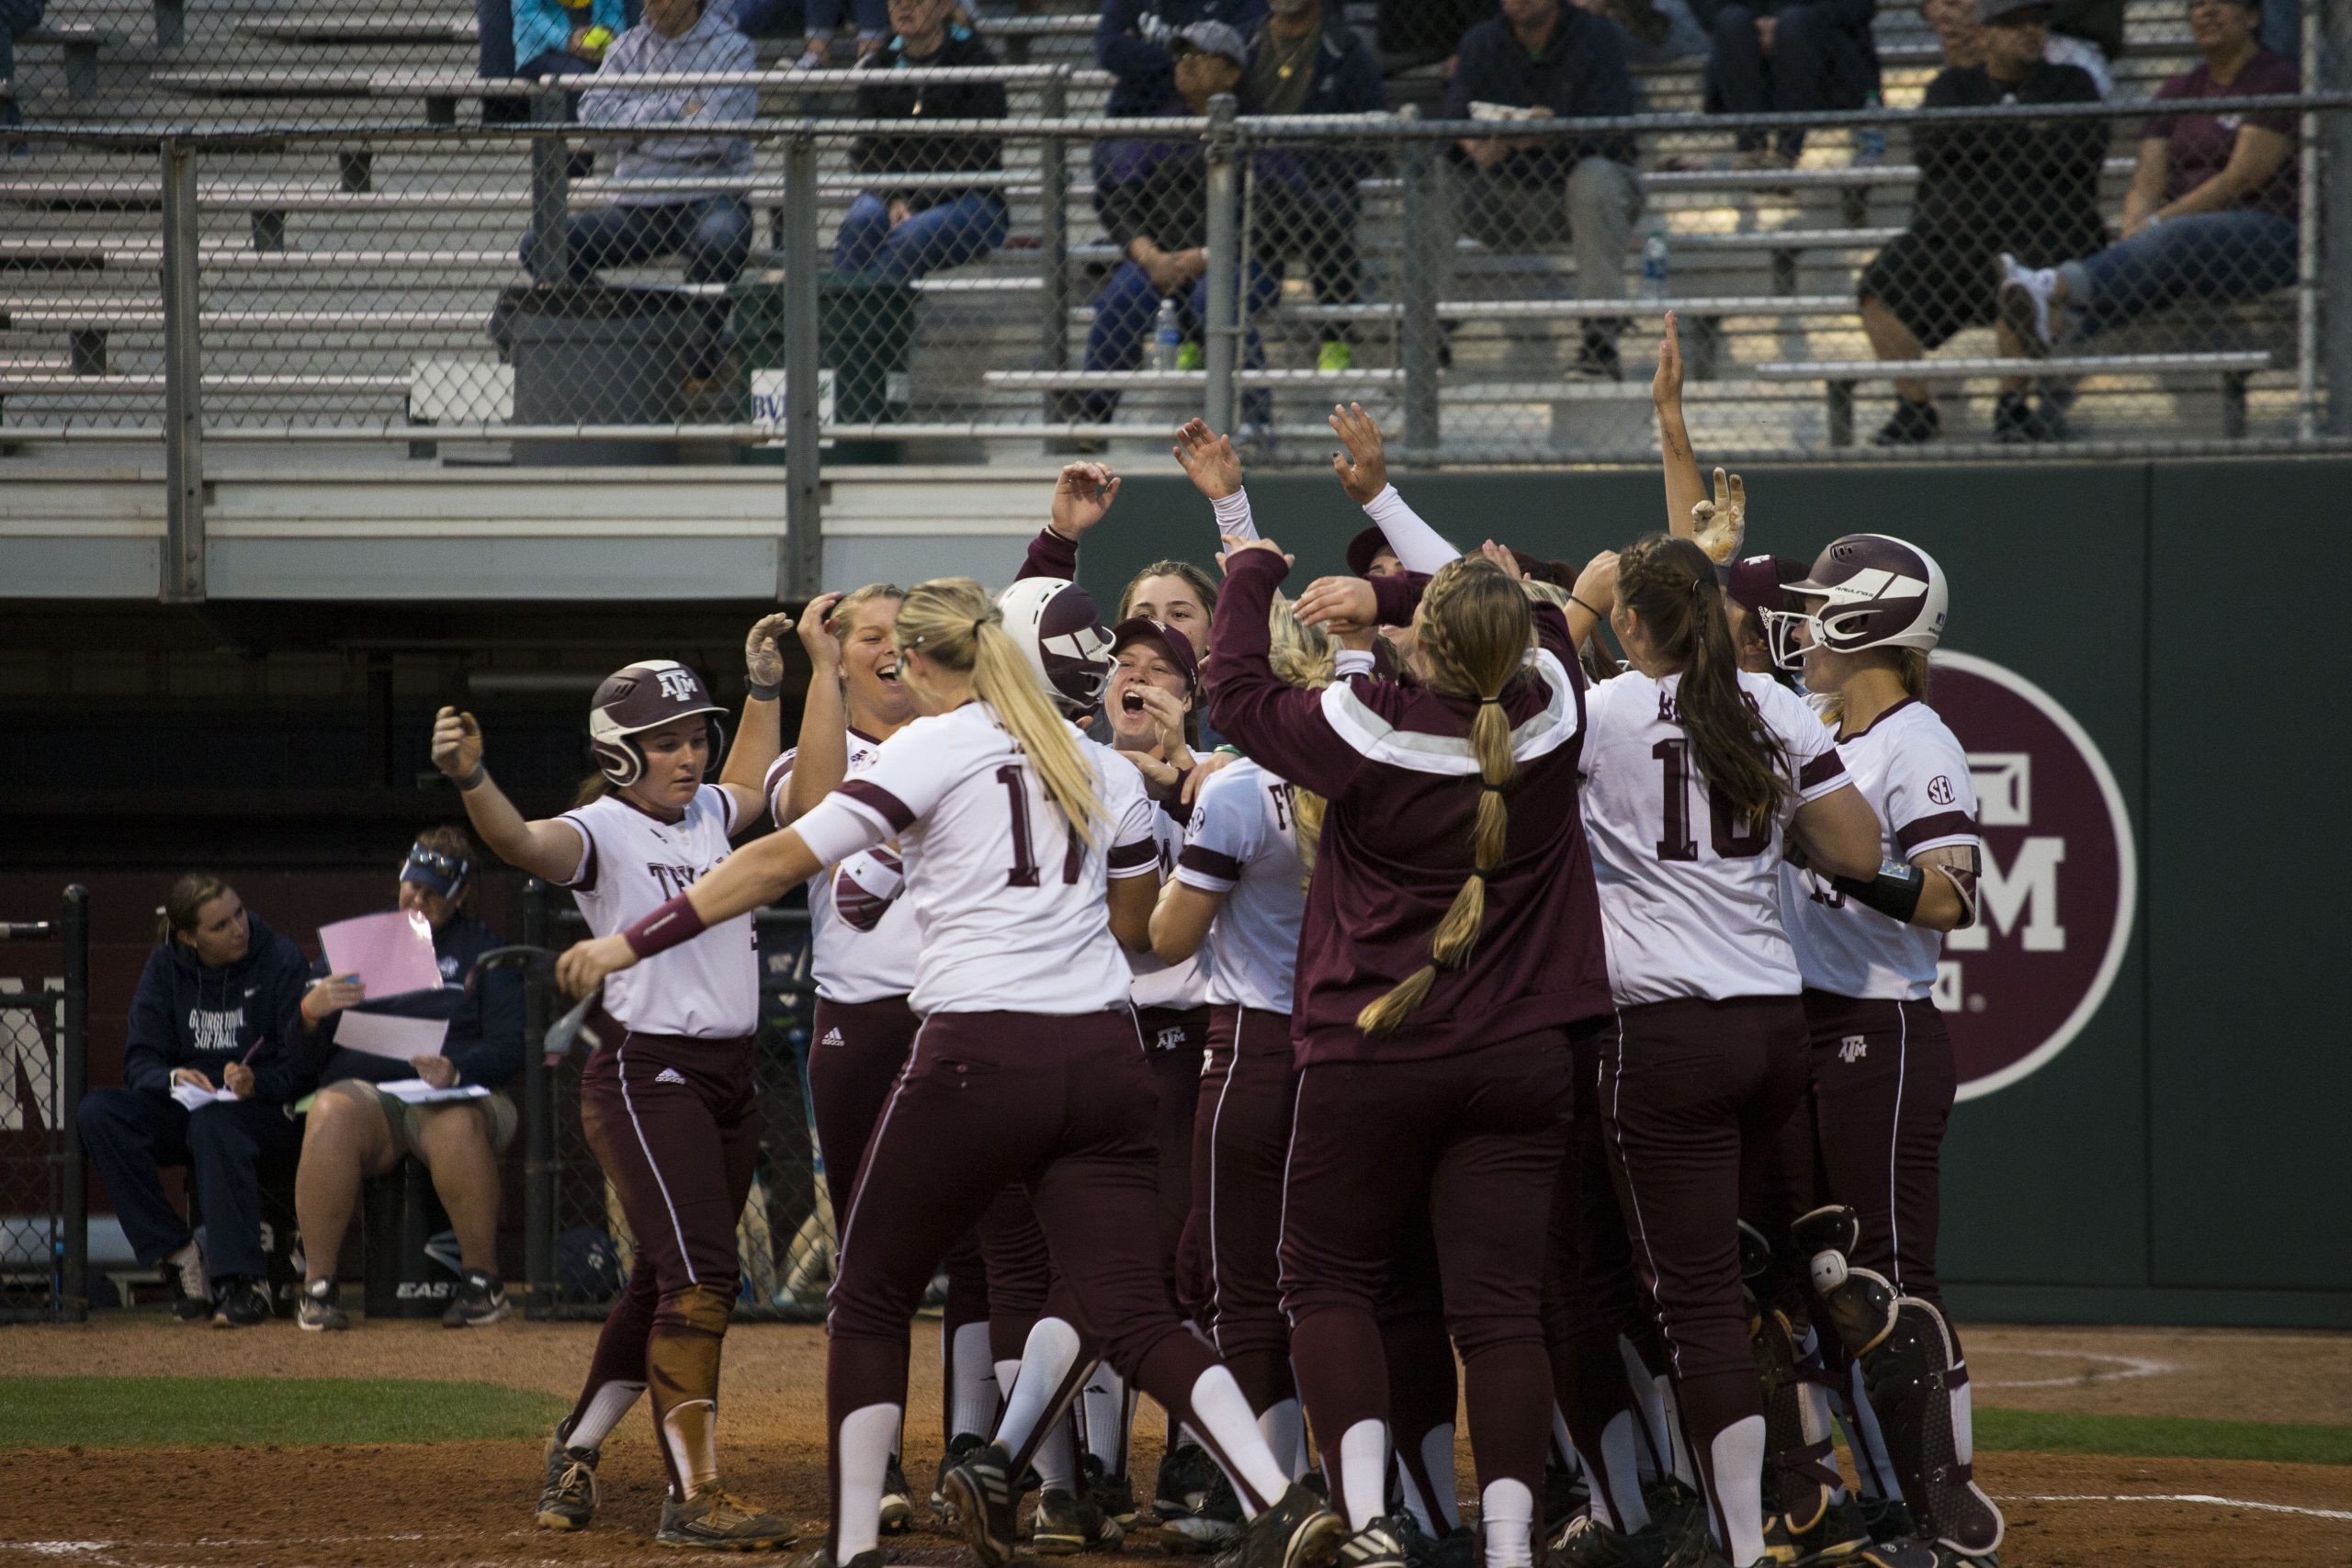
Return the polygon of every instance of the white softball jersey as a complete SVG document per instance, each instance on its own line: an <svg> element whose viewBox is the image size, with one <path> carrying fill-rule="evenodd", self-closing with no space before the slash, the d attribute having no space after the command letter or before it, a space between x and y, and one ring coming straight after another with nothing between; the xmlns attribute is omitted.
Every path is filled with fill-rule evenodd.
<svg viewBox="0 0 2352 1568"><path fill-rule="evenodd" d="M1204 948L1182 963L1168 965L1150 952L1127 954L1132 976L1131 996L1135 1007L1187 1010L1205 1005L1211 998L1210 960ZM1160 805L1153 803L1153 831L1158 868L1163 880L1175 870L1184 842L1186 829ZM1120 758L1117 764L1134 772L1133 765Z"/></svg>
<svg viewBox="0 0 2352 1568"><path fill-rule="evenodd" d="M899 897L905 880L901 855L884 844L855 852L837 864L829 863L807 883L811 925L811 968L820 998L836 1003L854 1004L907 996L914 984L919 937L911 906ZM784 803L797 750L786 752L770 769L765 794L773 818L782 826ZM848 732L847 777L858 776L871 766L883 743L853 729Z"/></svg>
<svg viewBox="0 0 2352 1568"><path fill-rule="evenodd" d="M735 823L732 799L724 788L704 784L678 822L666 822L614 793L560 815L583 839L582 861L566 882L592 931L600 938L623 931L682 893L727 857ZM605 978L603 1007L616 1021L633 1032L701 1038L728 1038L752 1034L758 1022L758 972L752 916L746 912Z"/></svg>
<svg viewBox="0 0 2352 1568"><path fill-rule="evenodd" d="M1978 806L1964 749L1938 715L1923 704L1908 699L1883 713L1864 731L1838 744L1849 775L1876 813L1882 825L1883 859L1905 863L1923 851L1954 845L1979 847ZM1781 871L1783 917L1804 986L1849 998L1894 1000L1925 998L1933 992L1942 933L1895 920L1845 898L1823 876L1784 866Z"/></svg>
<svg viewBox="0 0 2352 1568"><path fill-rule="evenodd" d="M1104 747L1074 736L1106 809L1090 845L1065 821L1016 740L985 703L972 702L947 714L916 719L881 746L870 764L793 825L811 852L831 864L897 838L918 934L918 959L909 1002L917 1013L988 1011L1070 1015L1127 1007L1130 976L1124 952L1108 928L1107 880L1155 874L1158 863L1150 805L1136 770Z"/></svg>
<svg viewBox="0 0 2352 1568"><path fill-rule="evenodd" d="M1739 684L1785 752L1795 787L1767 822L1743 823L1713 796L1700 771L1695 749L1674 707L1679 674L1657 680L1629 671L1589 691L1581 798L1606 936L1612 996L1623 1006L1678 999L1796 995L1802 985L1781 919L1779 879L1782 833L1798 807L1849 784L1834 739L1803 701L1766 676L1742 672Z"/></svg>
<svg viewBox="0 0 2352 1568"><path fill-rule="evenodd" d="M1204 943L1210 957L1208 998L1211 1002L1287 1015L1293 1010L1295 970L1305 907L1305 868L1297 842L1291 785L1251 761L1231 762L1206 781L1198 793L1174 877L1188 886L1226 896Z"/></svg>

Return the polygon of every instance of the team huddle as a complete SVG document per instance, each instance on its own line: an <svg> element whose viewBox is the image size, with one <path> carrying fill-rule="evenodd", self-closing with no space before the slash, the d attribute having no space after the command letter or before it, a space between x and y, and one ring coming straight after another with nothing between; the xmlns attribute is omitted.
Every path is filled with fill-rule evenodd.
<svg viewBox="0 0 2352 1568"><path fill-rule="evenodd" d="M1690 458L1671 336L1659 373L1669 527L1573 570L1487 543L1464 555L1386 483L1377 429L1357 410L1334 411L1335 472L1372 520L1338 574L1283 596L1294 560L1258 531L1231 444L1194 421L1175 453L1213 507L1223 582L1178 559L1146 568L1107 626L1075 577L1080 541L1111 512L1120 480L1098 463L1071 464L1013 587L994 597L966 578L820 596L796 623L812 671L796 745L780 735L783 615L753 627L736 735L691 669L650 659L608 678L589 717L602 774L573 811L526 821L492 782L472 716L443 709L432 750L493 851L573 892L593 933L557 965L569 992L597 997L582 1115L637 1241L634 1270L600 1337L580 1401L548 1441L539 1524L586 1527L602 1440L647 1393L669 1476L660 1541L742 1550L788 1545L795 1530L721 1488L716 1438L719 1355L738 1280L734 1237L755 1158L753 911L807 884L818 992L808 1082L841 1232L828 1326L829 1529L795 1568L873 1568L916 1512L902 1462L910 1315L944 1272L943 1458L930 1499L982 1560L1115 1549L1154 1518L1159 1543L1252 1568L1989 1562L2003 1520L1972 1478L1968 1377L1935 1281L1939 1151L1955 1086L1951 1046L1930 998L1942 933L1975 920L1978 839L1966 755L1923 698L1948 592L1926 551L1883 535L1838 538L1811 566L1739 554L1745 493ZM1167 1452L1148 1495L1127 1472L1137 1393L1167 1412ZM1454 1471L1456 1405L1469 1421L1478 1526L1464 1524ZM778 830L729 852L763 813Z"/></svg>

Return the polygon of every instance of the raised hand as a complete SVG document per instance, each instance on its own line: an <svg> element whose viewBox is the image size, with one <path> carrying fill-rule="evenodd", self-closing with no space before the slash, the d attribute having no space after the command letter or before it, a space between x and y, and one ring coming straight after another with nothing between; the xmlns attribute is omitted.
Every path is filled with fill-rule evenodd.
<svg viewBox="0 0 2352 1568"><path fill-rule="evenodd" d="M1653 405L1661 410L1679 410L1681 404L1684 373L1676 311L1665 312L1663 336L1657 350L1657 363L1653 380Z"/></svg>
<svg viewBox="0 0 2352 1568"><path fill-rule="evenodd" d="M1377 625L1377 600L1370 581L1347 575L1320 578L1311 583L1294 605L1294 614L1302 623L1337 632L1357 627L1370 627Z"/></svg>
<svg viewBox="0 0 2352 1568"><path fill-rule="evenodd" d="M1227 436L1212 432L1203 420L1195 418L1179 429L1172 453L1198 490L1211 501L1222 500L1242 489L1242 467Z"/></svg>
<svg viewBox="0 0 2352 1568"><path fill-rule="evenodd" d="M1573 597L1581 602L1598 615L1606 618L1613 610L1616 596L1617 552L1603 549L1593 557L1580 572L1572 592Z"/></svg>
<svg viewBox="0 0 2352 1568"><path fill-rule="evenodd" d="M430 756L437 770L454 781L465 781L481 771L484 746L481 730L471 713L464 713L446 705L437 711L430 744Z"/></svg>
<svg viewBox="0 0 2352 1568"><path fill-rule="evenodd" d="M829 675L838 673L842 660L839 637L831 629L830 621L834 609L843 595L836 592L819 595L807 604L797 625L800 640L815 673Z"/></svg>
<svg viewBox="0 0 2352 1568"><path fill-rule="evenodd" d="M1713 499L1698 502L1691 510L1694 540L1717 566L1728 564L1739 552L1745 532L1745 494L1743 479L1719 467L1713 473Z"/></svg>
<svg viewBox="0 0 2352 1568"><path fill-rule="evenodd" d="M1328 421L1347 449L1332 457L1333 470L1351 500L1363 506L1377 497L1387 484L1383 437L1376 423L1355 403L1342 407L1336 404Z"/></svg>
<svg viewBox="0 0 2352 1568"><path fill-rule="evenodd" d="M1268 538L1243 539L1233 536L1220 536L1225 547L1216 557L1222 571L1229 572L1234 560L1248 551L1261 550L1280 556L1286 567L1295 565L1295 557L1282 550L1278 544Z"/></svg>
<svg viewBox="0 0 2352 1568"><path fill-rule="evenodd" d="M1510 548L1499 545L1491 540L1487 540L1479 547L1479 554L1503 570L1505 574L1516 581L1525 581L1527 575L1521 568L1516 557Z"/></svg>
<svg viewBox="0 0 2352 1568"><path fill-rule="evenodd" d="M779 612L762 616L747 636L745 645L747 681L754 688L774 688L780 684L784 672L784 658L780 644L781 637L793 629L796 621L789 614Z"/></svg>
<svg viewBox="0 0 2352 1568"><path fill-rule="evenodd" d="M1057 478L1052 500L1051 525L1056 532L1076 541L1100 522L1114 502L1122 481L1105 464L1083 462L1064 466Z"/></svg>

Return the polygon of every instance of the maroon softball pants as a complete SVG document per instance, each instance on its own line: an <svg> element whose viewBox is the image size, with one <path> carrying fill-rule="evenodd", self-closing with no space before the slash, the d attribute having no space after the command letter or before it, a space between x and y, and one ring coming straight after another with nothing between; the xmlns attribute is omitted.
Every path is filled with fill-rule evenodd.
<svg viewBox="0 0 2352 1568"><path fill-rule="evenodd" d="M1287 1325L1282 1314L1278 1273L1283 1168L1289 1146L1295 1083L1289 1015L1220 1005L1210 1010L1206 1048L1198 1077L1191 1169L1192 1204L1180 1253L1180 1302L1208 1327L1207 1331L1256 1414L1295 1395Z"/></svg>
<svg viewBox="0 0 2352 1568"><path fill-rule="evenodd" d="M1447 1327L1464 1364L1471 1438L1481 1491L1497 1480L1517 1480L1538 1495L1551 1426L1551 1385L1540 1310L1545 1228L1574 1095L1570 1050L1565 1028L1498 1043L1471 1053L1424 1059L1313 1063L1300 1071L1282 1227L1281 1277L1296 1374L1319 1450L1330 1464L1345 1434L1363 1421L1392 1418L1379 1307L1396 1265L1426 1235L1433 1237Z"/></svg>

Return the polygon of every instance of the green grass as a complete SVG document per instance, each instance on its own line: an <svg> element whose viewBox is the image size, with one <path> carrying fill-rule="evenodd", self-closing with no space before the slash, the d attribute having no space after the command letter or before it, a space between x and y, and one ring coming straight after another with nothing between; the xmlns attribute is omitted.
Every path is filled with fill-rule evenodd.
<svg viewBox="0 0 2352 1568"><path fill-rule="evenodd" d="M2178 1417L2064 1414L1980 1407L1974 1413L1974 1442L1979 1450L2061 1452L2132 1457L2223 1459L2352 1466L2352 1427L2300 1425Z"/></svg>
<svg viewBox="0 0 2352 1568"><path fill-rule="evenodd" d="M100 1448L203 1445L389 1443L522 1438L544 1434L566 1408L563 1401L544 1393L486 1383L396 1380L159 1377L11 1377L0 1379L0 1448L79 1446Z"/></svg>

